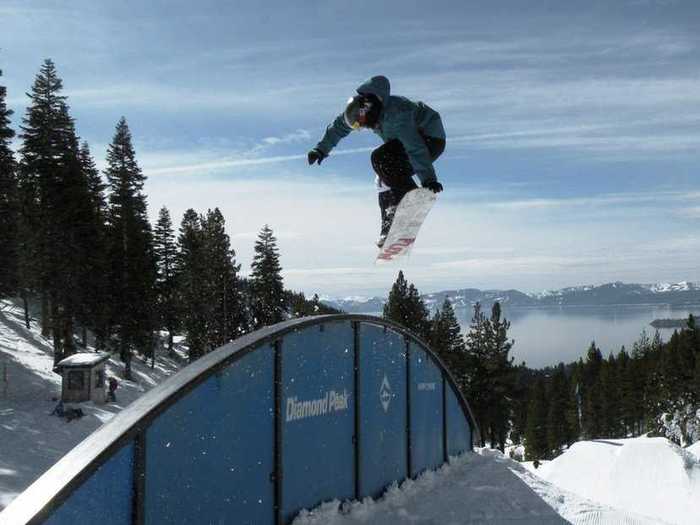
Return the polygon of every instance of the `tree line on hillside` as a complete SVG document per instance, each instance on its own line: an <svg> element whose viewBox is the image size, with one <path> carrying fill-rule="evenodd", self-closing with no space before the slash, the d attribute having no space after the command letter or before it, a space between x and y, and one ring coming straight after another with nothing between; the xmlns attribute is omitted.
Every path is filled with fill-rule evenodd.
<svg viewBox="0 0 700 525"><path fill-rule="evenodd" d="M28 94L29 102L19 133L21 143L16 160L12 147L11 111L6 104L6 88L0 85L0 297L18 297L23 301L27 328L31 324L30 304L39 303L42 335L52 339L55 363L85 346L88 332L94 335L96 348L117 351L125 364L125 377L130 378L132 357L136 353L153 359L158 331L166 331L169 351L173 352L173 332L185 334L191 361L244 333L288 317L333 312L318 301L284 289L278 248L272 229L266 224L259 233L249 279L243 278L225 229L225 220L218 207L201 214L191 209L184 213L176 239L168 208L161 208L155 229L149 223L144 185L146 179L138 164L127 120L120 118L106 156L106 168L100 174L87 142L80 141L54 62L45 60Z"/></svg>
<svg viewBox="0 0 700 525"><path fill-rule="evenodd" d="M551 459L579 439L620 438L649 434L665 436L682 445L700 440L700 330L691 314L684 329L673 334L665 344L657 332L651 339L644 332L629 353L624 348L606 358L593 342L584 357L575 362L537 370L529 368L524 362L516 366L510 354L514 341L508 337L509 323L503 316L499 302L495 302L488 316L477 302L467 333L463 335L449 297L431 316L417 289L399 272L384 309L384 316L412 329L429 344L447 366L471 407L481 431L480 444L504 450L507 445L524 444L528 460Z"/></svg>
<svg viewBox="0 0 700 525"><path fill-rule="evenodd" d="M643 332L630 353L624 348L605 358L595 343L591 344L585 356L576 362L534 372L523 367L518 369L519 406L517 412L521 416L514 421L514 428L518 436L523 437L529 459L551 459L577 439L618 438L633 437L646 434L664 436L683 446L700 440L700 332L691 314L684 329L674 332L667 342L663 342L657 332L652 338Z"/></svg>

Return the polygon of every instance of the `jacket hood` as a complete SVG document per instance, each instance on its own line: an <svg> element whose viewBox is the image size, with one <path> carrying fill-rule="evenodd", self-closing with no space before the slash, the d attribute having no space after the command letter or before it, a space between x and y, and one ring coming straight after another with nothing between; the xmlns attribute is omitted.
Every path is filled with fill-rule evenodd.
<svg viewBox="0 0 700 525"><path fill-rule="evenodd" d="M386 104L389 98L390 92L390 85L389 80L385 77L380 75L372 77L357 88L357 92L362 95L372 94L376 96L381 100L383 104Z"/></svg>

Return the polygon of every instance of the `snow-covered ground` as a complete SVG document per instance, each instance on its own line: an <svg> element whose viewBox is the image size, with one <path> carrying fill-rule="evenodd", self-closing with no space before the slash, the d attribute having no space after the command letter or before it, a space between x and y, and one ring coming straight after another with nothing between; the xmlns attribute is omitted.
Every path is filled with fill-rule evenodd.
<svg viewBox="0 0 700 525"><path fill-rule="evenodd" d="M6 301L0 301L0 510L66 453L101 425L142 394L182 367L185 361L160 356L156 361L154 370L138 359L132 361L133 382L121 379L123 364L116 359L110 359L106 366L106 375L118 377L117 402L100 405L89 403L79 404L86 416L69 422L62 418L50 415L60 394L60 376L52 371L53 363L51 342L40 335L35 323L29 332L24 326L21 308Z"/></svg>
<svg viewBox="0 0 700 525"><path fill-rule="evenodd" d="M686 448L686 450L694 454L698 459L699 462L700 460L700 440L692 445Z"/></svg>
<svg viewBox="0 0 700 525"><path fill-rule="evenodd" d="M683 449L664 438L652 438L642 437L633 439L582 441L575 444L564 454L532 471L543 480L601 504L647 516L659 523L672 523L682 525L700 523L700 459L697 454L700 450L699 444Z"/></svg>
<svg viewBox="0 0 700 525"><path fill-rule="evenodd" d="M407 480L399 486L392 486L379 501L368 500L352 503L328 502L311 511L305 511L294 521L294 525L352 525L361 524L372 525L389 524L402 525L511 524L515 523L531 525L569 523L584 525L610 524L643 525L663 524L668 522L613 508L590 500L556 486L531 473L526 467L494 450L479 449L473 453L468 453L452 461L435 472L427 472L415 480Z"/></svg>

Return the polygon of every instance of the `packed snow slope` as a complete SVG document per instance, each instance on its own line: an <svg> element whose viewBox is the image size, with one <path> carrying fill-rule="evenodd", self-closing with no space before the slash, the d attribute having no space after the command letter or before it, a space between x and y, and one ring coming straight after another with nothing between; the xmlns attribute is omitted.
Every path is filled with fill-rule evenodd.
<svg viewBox="0 0 700 525"><path fill-rule="evenodd" d="M688 449L682 449L664 438L642 438L631 439L583 441L576 443L565 453L534 471L542 479L561 488L602 504L654 518L658 521L682 525L700 523L700 459Z"/></svg>
<svg viewBox="0 0 700 525"><path fill-rule="evenodd" d="M72 404L81 407L86 416L69 422L65 419L50 415L61 392L61 377L53 371L52 342L42 337L34 321L31 330L26 330L21 309L9 301L0 301L0 512L13 499L59 459L91 433L142 394L176 371L184 364L181 360L164 357L157 358L154 370L136 358L132 362L133 382L121 379L123 364L113 358L105 364L107 377L114 376L118 378L117 402L100 405L89 403Z"/></svg>
<svg viewBox="0 0 700 525"><path fill-rule="evenodd" d="M583 525L613 524L640 525L658 525L664 522L596 503L557 487L533 474L526 467L496 451L485 449L480 450L455 458L435 472L426 472L415 480L409 480L391 487L380 500L348 503L328 502L311 511L302 511L292 525L436 525L481 524L497 525L516 524L539 525L572 523Z"/></svg>

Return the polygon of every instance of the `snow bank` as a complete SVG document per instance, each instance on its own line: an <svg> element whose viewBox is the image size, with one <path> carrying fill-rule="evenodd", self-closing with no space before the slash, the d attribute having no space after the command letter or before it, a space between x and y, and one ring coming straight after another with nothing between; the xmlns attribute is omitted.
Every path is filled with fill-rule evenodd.
<svg viewBox="0 0 700 525"><path fill-rule="evenodd" d="M700 519L700 464L697 457L663 438L635 438L637 439L584 441L576 443L562 455L534 471L535 475L561 488L575 493L585 498L619 509L637 513L663 522L679 524L697 524Z"/></svg>
<svg viewBox="0 0 700 525"><path fill-rule="evenodd" d="M415 480L407 480L399 486L393 485L378 502L368 499L361 502L328 502L311 511L303 511L292 524L297 525L358 525L393 525L512 524L538 525L572 523L578 525L618 524L633 525L661 525L668 522L602 505L555 486L532 473L525 467L498 452L487 449L477 449L476 453L469 453L457 458L435 472L427 472Z"/></svg>
<svg viewBox="0 0 700 525"><path fill-rule="evenodd" d="M117 402L106 404L83 403L77 404L85 413L84 417L70 421L50 415L61 393L61 377L53 371L52 342L42 337L34 323L31 330L25 330L22 310L8 301L0 301L0 511L54 463L100 426L145 392L178 370L185 361L160 356L156 361L154 370L137 358L132 361L133 382L121 379L123 364L116 359L106 361L106 376L118 376Z"/></svg>

